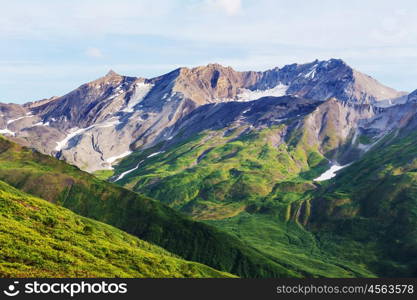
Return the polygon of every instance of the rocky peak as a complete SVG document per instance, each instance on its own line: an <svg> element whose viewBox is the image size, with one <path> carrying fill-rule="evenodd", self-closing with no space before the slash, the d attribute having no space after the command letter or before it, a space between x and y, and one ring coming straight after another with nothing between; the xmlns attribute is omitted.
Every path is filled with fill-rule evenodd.
<svg viewBox="0 0 417 300"><path fill-rule="evenodd" d="M120 75L111 69L110 69L106 75L104 76L107 77L111 77L120 76Z"/></svg>
<svg viewBox="0 0 417 300"><path fill-rule="evenodd" d="M389 99L393 99L401 97L407 93L397 91L382 84L370 76L357 71L353 69L353 82L347 87L351 89L351 95L353 99L356 99L363 103L375 103Z"/></svg>
<svg viewBox="0 0 417 300"><path fill-rule="evenodd" d="M128 77L120 75L111 70L106 75L100 78L82 85L76 89L63 96L53 99L53 101L46 101L35 106L32 105L33 112L39 115L46 120L57 120L57 124L61 124L62 129L66 129L74 127L80 128L89 126L95 122L102 120L105 116L116 112L126 103L125 96L127 91L131 90L137 78L133 77Z"/></svg>
<svg viewBox="0 0 417 300"><path fill-rule="evenodd" d="M383 100L397 98L403 94L381 84L372 78L353 69L343 59L333 59L326 60L316 60L303 64L292 64L279 68L275 68L262 72L249 71L245 72L239 72L230 67L226 67L216 63L206 65L193 68L181 68L164 76L172 85L172 90L181 94L186 98L194 102L197 106L209 103L245 99L245 101L254 100L257 95L264 96L274 96L286 94L295 95L320 101L335 97L339 100L360 103L373 103Z"/></svg>
<svg viewBox="0 0 417 300"><path fill-rule="evenodd" d="M197 67L191 69L185 68L181 69L178 77L175 81L174 91L182 93L186 98L190 99L200 105L212 102L217 102L235 98L239 92L239 89L255 84L259 76L257 72L239 72L230 67L225 67L219 64L208 64L210 65Z"/></svg>
<svg viewBox="0 0 417 300"><path fill-rule="evenodd" d="M417 90L414 91L408 95L408 99L407 102L417 103Z"/></svg>
<svg viewBox="0 0 417 300"><path fill-rule="evenodd" d="M183 76L196 76L200 77L209 76L213 74L214 73L221 74L227 76L231 76L233 77L242 72L235 71L231 66L226 67L220 64L216 63L212 63L205 66L199 66L192 68L181 68L179 73Z"/></svg>
<svg viewBox="0 0 417 300"><path fill-rule="evenodd" d="M112 70L108 70L110 71L104 76L85 84L86 85L80 86L83 87L95 87L93 88L101 87L109 85L117 85L127 77L121 75L117 73Z"/></svg>
<svg viewBox="0 0 417 300"><path fill-rule="evenodd" d="M330 58L332 59L321 61L320 61L316 59L316 63L324 64L336 66L348 66L346 62L342 59L336 58Z"/></svg>
<svg viewBox="0 0 417 300"><path fill-rule="evenodd" d="M295 64L287 65L278 70L270 70L263 73L263 77L254 88L260 88L264 87L266 82L268 87L281 83L288 86L287 93L317 100L325 100L331 97L335 97L341 101L346 101L358 103L375 103L383 100L396 98L405 95L402 93L383 85L371 77L355 70L342 60L333 58L321 61L317 60L304 64Z"/></svg>

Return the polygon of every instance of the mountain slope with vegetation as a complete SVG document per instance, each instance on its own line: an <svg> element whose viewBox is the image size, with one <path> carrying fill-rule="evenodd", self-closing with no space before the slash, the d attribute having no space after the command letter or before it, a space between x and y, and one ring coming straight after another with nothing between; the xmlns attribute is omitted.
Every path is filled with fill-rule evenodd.
<svg viewBox="0 0 417 300"><path fill-rule="evenodd" d="M256 115L256 121L251 121L251 115L246 113L245 123L237 113L238 124L226 120L235 116L220 116L211 123L211 110L203 110L199 117L192 115L176 128L178 135L173 137L173 142L161 143L154 147L133 153L119 164L111 180L128 188L153 197L197 219L227 231L266 255L270 255L289 269L305 276L408 276L415 273L416 212L414 170L417 155L415 105L408 105L375 111L369 104L356 107L346 105L330 99L302 115L273 124L276 111L268 109L268 119L262 123L263 116ZM328 160L350 161L355 158L355 163L340 172L336 179L320 183L313 180L330 166ZM350 120L355 119L360 124L364 117L369 119L369 127L355 128ZM379 129L384 121L403 129ZM217 123L216 130L205 129L203 124ZM256 100L257 106L265 99ZM392 247L401 249L397 254Z"/></svg>
<svg viewBox="0 0 417 300"><path fill-rule="evenodd" d="M277 277L302 276L282 266L273 258L262 253L253 247L246 245L237 238L211 226L194 221L153 200L110 183L102 181L87 173L54 158L41 154L36 151L18 145L0 137L0 179L21 190L67 208L79 214L114 226L142 239L162 247L184 259L203 263L219 270L229 272L244 277Z"/></svg>
<svg viewBox="0 0 417 300"><path fill-rule="evenodd" d="M416 184L414 177L417 129L415 95L396 91L353 69L341 60L333 59L305 64L294 64L262 72L241 72L216 64L189 69L181 68L159 77L148 79L122 76L112 72L63 96L23 105L0 104L0 131L11 140L0 139L0 179L21 191L67 208L81 215L112 225L149 242L156 244L186 260L197 261L219 270L247 277L348 277L409 276L416 273ZM320 182L314 180L330 167L339 167L349 165L332 180ZM62 159L74 166L41 154L37 151ZM94 176L80 170L94 172Z"/></svg>
<svg viewBox="0 0 417 300"><path fill-rule="evenodd" d="M154 147L135 152L120 162L110 180L126 187L157 199L198 219L216 219L216 211L222 214L220 218L237 214L244 210L252 212L261 211L269 211L290 218L290 207L300 194L316 189L312 179L319 176L329 165L331 161L346 160L359 157L361 150L353 140L362 140L362 135L357 124L360 120L372 118L374 114L368 105L357 105L342 103L334 99L322 102L312 101L297 97L267 97L247 103L228 103L199 108L169 130L174 133L169 141L160 143Z"/></svg>
<svg viewBox="0 0 417 300"><path fill-rule="evenodd" d="M209 142L202 137L150 158L130 177L120 180L121 184L153 196L160 201L230 233L265 254L275 258L279 263L301 276L314 277L372 277L376 276L367 266L331 251L322 245L318 237L303 227L304 218L308 218L305 209L311 198L310 192L316 188L311 180L327 167L327 161L315 151L317 159L314 166L310 159L310 167L307 159L294 160L297 147L289 151L283 146L277 150L267 144L259 145L272 132L280 128L266 130L259 134L244 138L225 145L218 142L223 140L211 132ZM191 163L213 146L213 142L219 144L196 166L189 168L186 163ZM139 153L129 159L143 159L150 153L151 149L144 153ZM304 152L299 150L298 157L309 157ZM330 236L326 236L327 241L333 242ZM257 163L258 168L252 168Z"/></svg>
<svg viewBox="0 0 417 300"><path fill-rule="evenodd" d="M343 237L362 243L373 244L380 259L374 264L374 268L377 272L386 276L417 276L417 148L416 120L414 117L406 127L387 136L361 159L344 170L332 181L323 185L316 194L313 201L310 224L311 228L317 230L324 230L334 232Z"/></svg>
<svg viewBox="0 0 417 300"><path fill-rule="evenodd" d="M290 119L284 124L278 124L262 129L249 132L249 126L240 125L233 130L229 127L223 130L206 130L192 138L188 138L174 145L161 145L135 153L123 160L116 170L116 175L112 177L116 182L129 188L153 197L199 220L203 220L236 236L247 244L276 259L280 264L302 276L315 277L372 277L377 275L359 259L341 255L333 248L342 241L332 240L330 235L319 236L309 231L304 227L309 217L310 201L317 185L312 180L328 167L328 161L322 153L321 144L316 141L312 144L311 131L302 129L290 131L286 129L296 127L297 119ZM327 128L322 134L330 154L339 146L337 138L325 139ZM139 167L119 180L120 175L139 163ZM355 244L359 252L367 253L366 246ZM321 239L327 241L327 245L322 244Z"/></svg>
<svg viewBox="0 0 417 300"><path fill-rule="evenodd" d="M232 275L215 270L202 264L185 261L161 248L141 240L111 226L86 218L79 216L68 210L22 192L1 181L0 182L0 277L152 277L232 277Z"/></svg>

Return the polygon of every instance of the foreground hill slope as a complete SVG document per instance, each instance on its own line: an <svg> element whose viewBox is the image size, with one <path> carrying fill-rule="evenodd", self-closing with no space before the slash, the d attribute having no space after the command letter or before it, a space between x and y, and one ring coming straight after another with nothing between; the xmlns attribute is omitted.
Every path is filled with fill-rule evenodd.
<svg viewBox="0 0 417 300"><path fill-rule="evenodd" d="M208 225L196 222L153 200L110 183L102 181L91 175L54 158L41 154L36 151L20 146L0 137L0 179L21 190L67 208L83 216L95 219L107 223L149 242L156 244L185 259L200 262L220 270L236 274L243 277L269 277L302 276L282 266L274 259L243 243L239 239Z"/></svg>
<svg viewBox="0 0 417 300"><path fill-rule="evenodd" d="M185 261L163 249L141 240L111 226L77 215L69 210L32 196L18 190L0 180L0 277L149 277L232 277L231 274L220 272L201 264Z"/></svg>

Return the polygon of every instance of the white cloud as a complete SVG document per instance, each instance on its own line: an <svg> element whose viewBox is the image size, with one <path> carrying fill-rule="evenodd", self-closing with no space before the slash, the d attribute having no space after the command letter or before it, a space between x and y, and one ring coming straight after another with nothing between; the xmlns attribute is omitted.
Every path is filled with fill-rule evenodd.
<svg viewBox="0 0 417 300"><path fill-rule="evenodd" d="M86 49L85 54L90 57L97 58L102 58L103 56L103 54L101 50L97 48L93 47L90 47Z"/></svg>
<svg viewBox="0 0 417 300"><path fill-rule="evenodd" d="M0 11L0 37L27 38L35 40L68 38L85 39L114 35L150 35L182 40L237 44L249 44L264 43L271 46L278 44L287 44L303 46L367 47L416 43L417 37L417 6L414 0L404 0L394 4L388 0L369 0L364 7L363 1L353 0L348 2L324 0L322 5L317 5L316 1L302 0L245 0L200 0L196 1L172 0L123 0L117 1L77 0L65 2L46 0L39 2L21 0L8 2Z"/></svg>
<svg viewBox="0 0 417 300"><path fill-rule="evenodd" d="M240 13L242 9L242 5L241 0L206 0L206 5L210 8L214 8L219 9L223 11L228 15L236 15Z"/></svg>

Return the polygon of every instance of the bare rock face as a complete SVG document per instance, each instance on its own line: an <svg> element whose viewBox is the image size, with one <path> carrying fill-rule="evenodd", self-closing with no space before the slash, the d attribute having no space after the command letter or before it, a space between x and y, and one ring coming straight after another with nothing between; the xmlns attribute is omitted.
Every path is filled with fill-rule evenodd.
<svg viewBox="0 0 417 300"><path fill-rule="evenodd" d="M210 104L199 107L189 114L182 118L170 127L166 127L156 139L154 143L168 140L172 144L186 139L206 130L215 130L227 128L231 131L242 128L247 128L246 132L253 130L259 130L276 125L281 124L289 119L301 119L315 110L322 102L291 96L284 96L282 97L264 97L256 101L244 102L238 102L234 101L216 104Z"/></svg>
<svg viewBox="0 0 417 300"><path fill-rule="evenodd" d="M296 136L305 141L307 147L316 149L330 160L342 162L348 162L364 152L358 140L365 130L372 128L376 132L377 128L372 124L377 116L383 115L384 110L368 104L361 104L339 101L334 98L324 101L318 101L292 96L285 96L281 97L265 97L255 101L247 102L233 102L205 105L198 108L177 122L172 127L168 127L155 139L155 143L165 141L164 147L168 147L172 144L178 143L206 130L221 130L226 128L230 131L242 129L241 133L255 132L267 128L279 125L284 126L283 135L277 138L274 143L277 147L282 143L289 143L292 137ZM380 138L383 134L378 132Z"/></svg>
<svg viewBox="0 0 417 300"><path fill-rule="evenodd" d="M47 99L37 100L39 101L28 102L22 105L24 107L30 110L46 104L55 100L60 97L54 96Z"/></svg>
<svg viewBox="0 0 417 300"><path fill-rule="evenodd" d="M117 112L120 108L126 104L126 93L133 93L135 85L143 80L132 77L127 77L119 75L111 70L107 75L92 82L83 85L71 92L61 97L58 97L44 104L32 108L33 113L40 115L48 121L58 122L64 126L70 128L75 126L80 127L87 127L93 124L104 120L107 115Z"/></svg>
<svg viewBox="0 0 417 300"><path fill-rule="evenodd" d="M357 103L373 103L402 96L404 93L396 91L381 84L371 77L357 71L348 66L344 61L337 59L331 59L327 61L315 61L311 63L300 65L296 64L285 66L284 68L264 73L268 80L264 80L268 82L269 86L275 82L280 82L288 86L287 93L318 100L326 100L331 98L335 98L341 101L345 101Z"/></svg>
<svg viewBox="0 0 417 300"><path fill-rule="evenodd" d="M332 59L328 61L316 61L306 64L294 64L261 72L241 72L216 64L193 68L181 68L161 76L150 79L123 76L111 71L103 77L83 85L66 95L20 105L12 104L0 104L0 133L15 139L21 143L35 148L44 153L56 156L90 172L102 169L108 169L121 158L140 147L149 147L161 141L170 140L190 114L197 110L206 111L221 116L211 126L217 126L234 116L241 119L231 122L237 126L249 120L254 127L267 126L282 118L283 111L276 111L276 97L289 95L309 99L310 106L315 106L331 98L338 99L326 103L328 112L323 113L324 107L311 115L311 135L319 140L323 139L323 133L317 134L317 130L324 126L320 122L328 123L341 133L337 145L341 144L352 136L356 124L366 117L373 117L371 110L367 113L365 108L382 101L404 97L402 93L384 86L373 79L352 69L341 60ZM362 112L355 110L355 105L367 105ZM202 120L199 124L195 124L194 129L209 124ZM257 112L256 117L249 112L243 113L246 108ZM256 100L261 98L265 99L257 104ZM296 105L300 105L299 101L295 101Z"/></svg>
<svg viewBox="0 0 417 300"><path fill-rule="evenodd" d="M308 145L315 147L330 160L342 163L347 163L353 160L356 156L360 155L360 149L356 143L357 136L360 135L360 129L368 123L377 113L373 106L368 104L361 104L346 102L342 102L332 98L319 106L310 114L304 120L302 126L305 137Z"/></svg>
<svg viewBox="0 0 417 300"><path fill-rule="evenodd" d="M399 92L381 84L371 77L357 71L348 66L343 60L332 59L328 61L316 61L306 64L296 64L288 65L280 69L276 68L262 72L238 72L229 67L224 67L217 64L211 64L207 66L190 69L184 68L177 70L177 76L173 85L173 90L194 101L199 105L215 102L255 100L263 96L273 96L294 95L320 101L335 98L341 101L346 101L358 103L374 103L403 96L405 92ZM250 95L247 97L242 97L245 93ZM281 85L281 90L275 89Z"/></svg>
<svg viewBox="0 0 417 300"><path fill-rule="evenodd" d="M191 99L200 105L210 102L222 102L227 99L235 99L239 93L240 89L255 85L259 80L261 73L255 72L238 72L229 67L224 67L218 64L209 64L208 66L193 68L194 69L183 68L180 70L179 75L175 82L174 91L182 93L187 98Z"/></svg>

